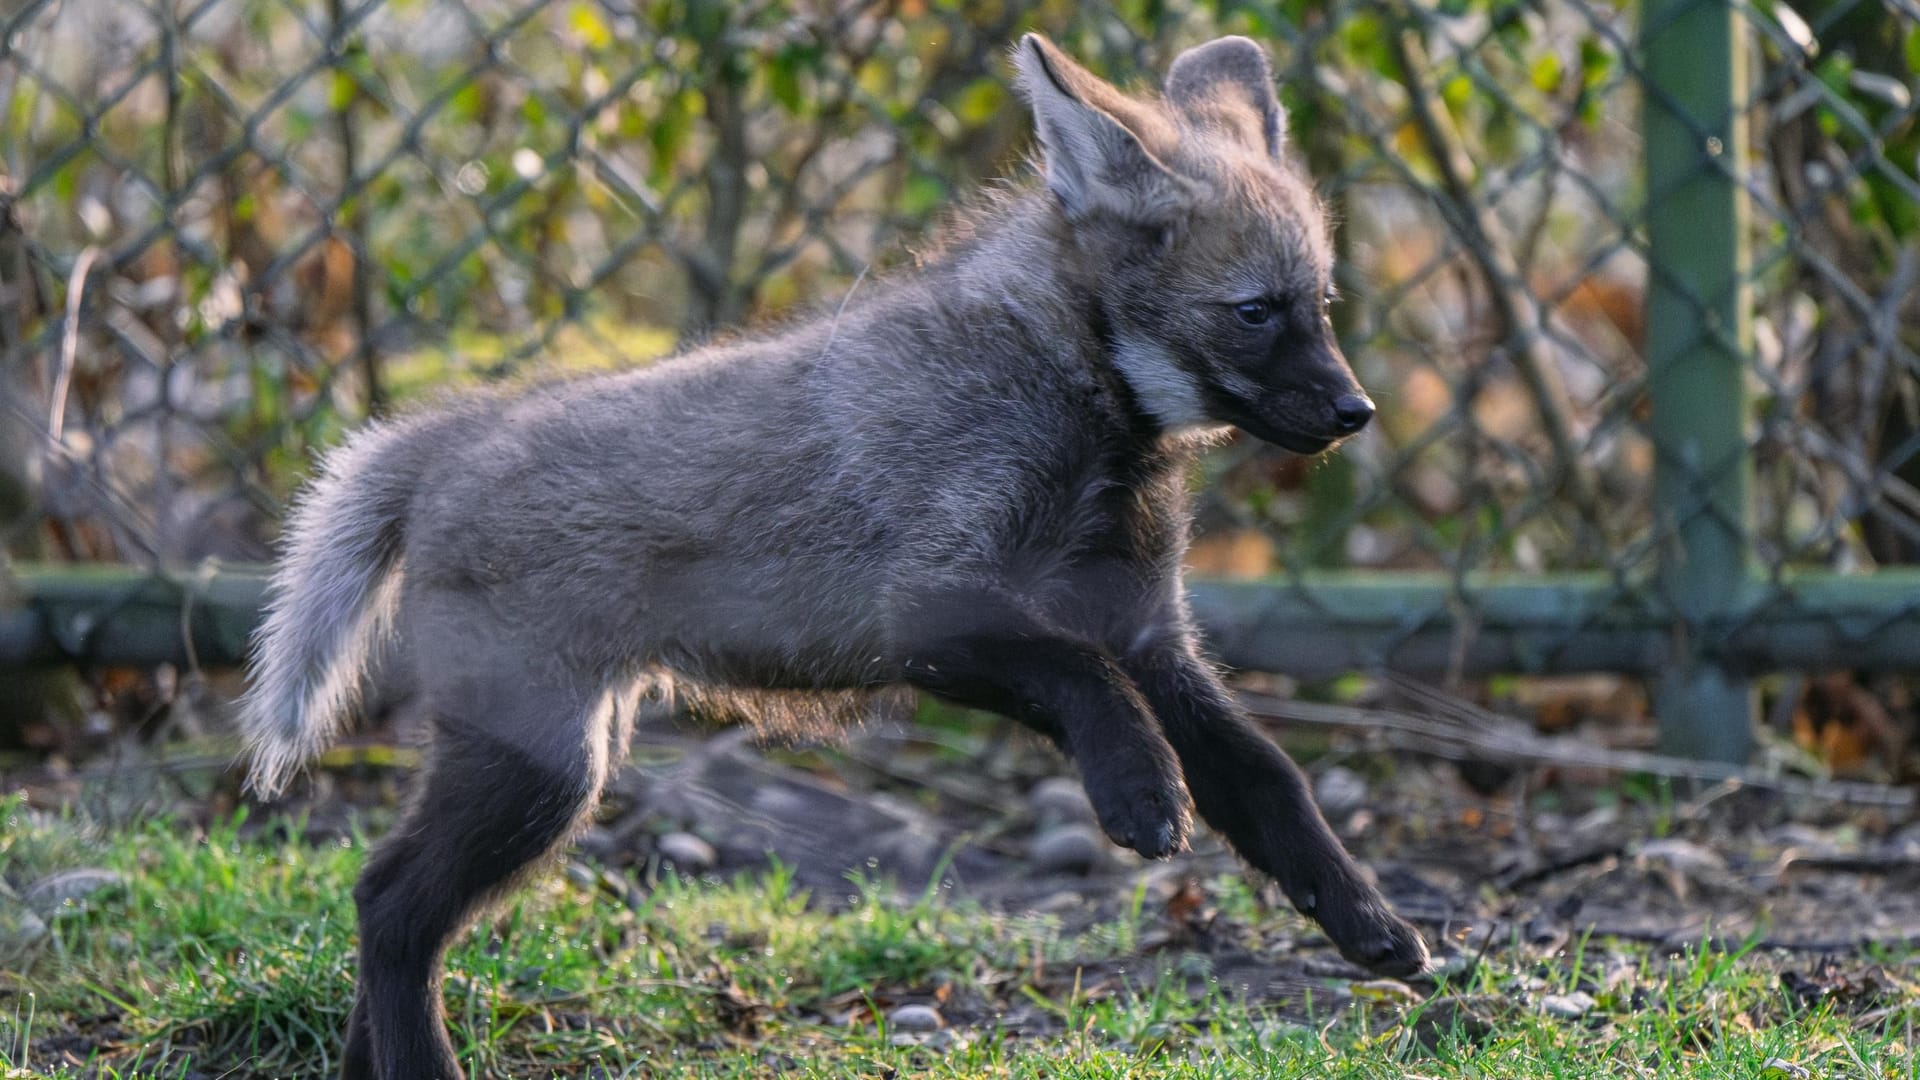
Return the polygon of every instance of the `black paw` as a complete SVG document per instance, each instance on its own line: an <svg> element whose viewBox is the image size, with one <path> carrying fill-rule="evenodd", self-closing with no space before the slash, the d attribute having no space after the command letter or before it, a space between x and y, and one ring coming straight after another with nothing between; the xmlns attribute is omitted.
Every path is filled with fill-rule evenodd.
<svg viewBox="0 0 1920 1080"><path fill-rule="evenodd" d="M1418 974L1428 969L1431 957L1419 931L1396 915L1376 896L1344 906L1330 904L1322 909L1307 911L1317 920L1346 960L1383 976L1404 977Z"/></svg>
<svg viewBox="0 0 1920 1080"><path fill-rule="evenodd" d="M1164 859L1185 848L1191 825L1190 800L1183 784L1173 781L1146 784L1129 788L1116 786L1099 790L1088 788L1102 828L1117 845L1131 849L1150 859Z"/></svg>
<svg viewBox="0 0 1920 1080"><path fill-rule="evenodd" d="M1428 970L1431 961L1428 949L1420 933L1410 925L1389 913L1385 921L1376 929L1350 942L1338 942L1342 956L1351 962L1383 976L1404 977L1416 975Z"/></svg>

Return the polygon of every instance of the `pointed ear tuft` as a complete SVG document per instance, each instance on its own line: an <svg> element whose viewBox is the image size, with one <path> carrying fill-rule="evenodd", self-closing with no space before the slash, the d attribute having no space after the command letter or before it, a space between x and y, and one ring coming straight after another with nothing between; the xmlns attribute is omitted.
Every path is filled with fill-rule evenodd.
<svg viewBox="0 0 1920 1080"><path fill-rule="evenodd" d="M1030 33L1023 37L1014 54L1018 85L1031 104L1040 141L1047 184L1071 220L1079 220L1095 212L1106 212L1133 223L1154 224L1171 221L1185 204L1186 185L1163 165L1150 146L1171 143L1171 125L1070 59L1042 35Z"/></svg>
<svg viewBox="0 0 1920 1080"><path fill-rule="evenodd" d="M1222 121L1245 132L1249 123L1255 126L1250 133L1269 154L1277 157L1285 143L1287 118L1275 92L1271 65L1266 51L1254 41L1240 36L1226 36L1188 50L1175 59L1166 76L1166 98L1190 118Z"/></svg>

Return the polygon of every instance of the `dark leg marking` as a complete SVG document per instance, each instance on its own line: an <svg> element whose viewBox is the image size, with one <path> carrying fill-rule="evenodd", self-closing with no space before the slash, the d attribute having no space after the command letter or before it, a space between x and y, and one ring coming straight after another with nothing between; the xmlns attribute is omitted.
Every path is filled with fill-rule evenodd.
<svg viewBox="0 0 1920 1080"><path fill-rule="evenodd" d="M1348 960L1383 974L1408 975L1424 969L1429 954L1417 930L1396 916L1338 840L1318 810L1305 777L1293 761L1243 714L1236 703L1189 643L1172 642L1127 660L1125 664L1158 716L1179 757L1199 813L1252 866L1276 880L1295 907L1318 922Z"/></svg>
<svg viewBox="0 0 1920 1080"><path fill-rule="evenodd" d="M1006 607L988 607L987 614L914 647L906 666L910 683L960 704L1007 715L1052 737L1077 763L1103 829L1119 844L1150 858L1165 858L1184 847L1190 827L1190 806L1178 761L1139 690L1114 661L1090 645L1080 643Z"/></svg>
<svg viewBox="0 0 1920 1080"><path fill-rule="evenodd" d="M442 957L450 942L478 913L568 837L598 794L603 770L595 755L605 751L584 741L573 761L529 749L454 720L437 721L430 769L412 806L371 856L354 891L360 923L359 994L349 1029L341 1076L355 1080L460 1080L463 1074L446 1030L440 991ZM568 720L553 716L556 728Z"/></svg>

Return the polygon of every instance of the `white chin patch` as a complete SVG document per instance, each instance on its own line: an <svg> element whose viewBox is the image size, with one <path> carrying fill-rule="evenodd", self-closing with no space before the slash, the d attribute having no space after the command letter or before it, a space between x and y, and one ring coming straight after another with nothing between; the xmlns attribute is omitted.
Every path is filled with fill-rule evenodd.
<svg viewBox="0 0 1920 1080"><path fill-rule="evenodd" d="M1220 426L1204 412L1200 387L1194 376L1181 367L1168 351L1156 343L1120 336L1115 345L1115 364L1143 406L1169 431L1180 432Z"/></svg>

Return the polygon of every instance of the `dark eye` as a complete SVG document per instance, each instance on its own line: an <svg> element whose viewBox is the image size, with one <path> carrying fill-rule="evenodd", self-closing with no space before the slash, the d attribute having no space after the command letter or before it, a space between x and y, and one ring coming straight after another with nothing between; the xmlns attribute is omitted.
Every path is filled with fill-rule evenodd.
<svg viewBox="0 0 1920 1080"><path fill-rule="evenodd" d="M1273 307L1268 301L1256 299L1239 303L1234 306L1234 312L1241 322L1250 326L1264 326L1272 319Z"/></svg>

